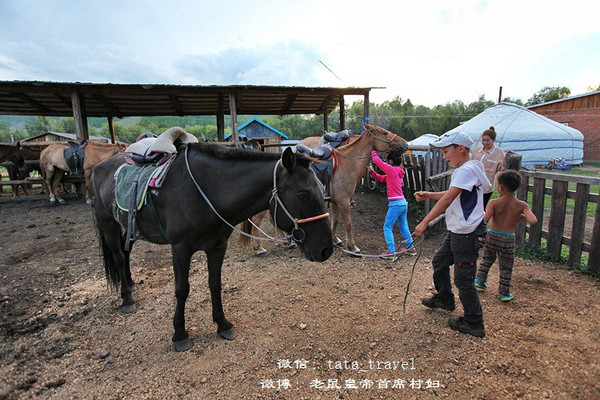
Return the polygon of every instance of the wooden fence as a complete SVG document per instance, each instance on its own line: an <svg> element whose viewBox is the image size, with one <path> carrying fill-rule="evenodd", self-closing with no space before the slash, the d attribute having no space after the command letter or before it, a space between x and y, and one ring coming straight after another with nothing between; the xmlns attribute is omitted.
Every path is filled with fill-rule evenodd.
<svg viewBox="0 0 600 400"><path fill-rule="evenodd" d="M528 179L528 185L522 185L517 193L517 197L529 203L533 212L538 219L538 223L528 228L525 223L520 223L515 230L517 244L535 248L542 246L542 238L546 238L546 250L554 259L559 259L562 251L562 246L566 246L570 249L567 264L572 266L580 264L582 252L588 252L588 271L593 272L600 272L600 194L591 193L591 185L600 185L600 178L587 177L555 173L521 170L522 175ZM566 214L567 199L574 200L573 214ZM596 207L594 217L587 217L589 203L595 203ZM550 213L544 213L546 196L550 197ZM571 231L565 232L565 227L571 218ZM576 183L576 191L569 190L569 183ZM591 237L590 241L585 240L585 233L591 231ZM547 217L547 229L542 228ZM528 202L528 192L533 193ZM570 236L565 236L567 232Z"/></svg>

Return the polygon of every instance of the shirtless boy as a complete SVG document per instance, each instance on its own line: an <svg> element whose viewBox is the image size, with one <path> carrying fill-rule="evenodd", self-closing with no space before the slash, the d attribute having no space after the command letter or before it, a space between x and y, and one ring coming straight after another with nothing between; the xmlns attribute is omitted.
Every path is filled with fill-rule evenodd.
<svg viewBox="0 0 600 400"><path fill-rule="evenodd" d="M527 203L516 198L514 194L521 184L521 177L516 171L508 170L501 173L497 179L497 190L501 197L491 200L488 204L483 218L488 224L488 232L482 260L475 281L475 286L480 290L487 290L486 282L488 273L491 266L498 256L500 278L498 291L501 301L510 301L515 297L510 291L510 285L514 263L515 247L514 229L517 223L526 220L530 225L537 224L537 219L530 209Z"/></svg>

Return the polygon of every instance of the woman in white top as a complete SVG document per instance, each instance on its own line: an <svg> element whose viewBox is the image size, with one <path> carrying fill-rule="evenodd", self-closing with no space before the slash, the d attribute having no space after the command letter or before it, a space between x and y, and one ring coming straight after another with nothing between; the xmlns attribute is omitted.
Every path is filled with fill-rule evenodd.
<svg viewBox="0 0 600 400"><path fill-rule="evenodd" d="M481 138L481 145L477 147L471 158L482 162L485 170L486 176L492 185L491 188L484 192L484 208L485 208L493 192L495 184L495 178L496 174L504 169L504 162L505 156L503 150L495 146L496 135L495 128L492 126L483 132Z"/></svg>

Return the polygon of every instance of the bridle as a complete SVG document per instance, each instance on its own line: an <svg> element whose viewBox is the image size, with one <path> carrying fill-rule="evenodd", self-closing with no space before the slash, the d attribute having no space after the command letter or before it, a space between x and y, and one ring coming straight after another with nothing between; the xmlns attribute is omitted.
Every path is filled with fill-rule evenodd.
<svg viewBox="0 0 600 400"><path fill-rule="evenodd" d="M387 139L381 138L375 135L368 129L366 129L366 131L373 139L382 141L388 145L390 149L394 149L398 146L393 142L397 135L398 134L393 134L391 138L392 139Z"/></svg>
<svg viewBox="0 0 600 400"><path fill-rule="evenodd" d="M269 202L275 201L273 215L274 220L276 223L277 207L279 206L293 223L294 227L291 234L291 238L298 243L302 243L305 237L305 231L298 225L300 224L314 221L329 217L329 213L325 213L307 218L299 219L292 216L283 203L278 194L277 183L277 167L281 164L281 160L278 160L273 171L273 186L271 198Z"/></svg>
<svg viewBox="0 0 600 400"><path fill-rule="evenodd" d="M302 243L305 237L305 231L298 225L301 224L329 217L329 213L325 213L315 216L302 219L294 218L284 205L278 194L276 176L277 168L280 164L282 160L278 160L273 170L273 185L272 194L269 203L274 200L276 201L274 208L274 220L277 221L276 217L277 207L279 205L294 224L294 228L291 234L288 238L284 238L284 241L290 238L298 243ZM245 236L260 240L274 240L272 239L266 239L254 236L242 231L230 223L222 217L210 201L194 177L189 164L188 151L189 146L186 146L185 153L185 157L186 167L189 175L197 189L210 208L224 223L235 231Z"/></svg>

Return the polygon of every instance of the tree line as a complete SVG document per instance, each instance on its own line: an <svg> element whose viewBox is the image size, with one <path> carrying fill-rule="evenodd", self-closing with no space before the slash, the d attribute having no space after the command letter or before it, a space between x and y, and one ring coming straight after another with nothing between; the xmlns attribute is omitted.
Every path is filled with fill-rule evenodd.
<svg viewBox="0 0 600 400"><path fill-rule="evenodd" d="M400 97L379 104L369 103L369 122L382 127L400 135L408 141L427 133L441 134L472 118L496 103L482 95L477 100L468 104L460 100L431 108L421 105L413 105L410 99L404 100ZM180 126L200 140L217 140L217 125L215 116L187 116L183 117L162 116L158 117L131 117L113 120L116 140L132 144L140 134L148 132L158 134L173 126ZM74 118L60 118L40 116L34 117L18 117L0 117L0 142L17 141L49 131L71 133L75 131ZM287 116L256 116L264 122L293 139L302 139L308 136L317 136L323 134L323 117L319 115L291 115ZM526 106L568 97L571 92L568 87L545 87L536 93L524 104L520 99L504 98L502 102L510 102ZM360 132L364 111L364 102L360 100L346 106L345 113L346 128L355 133ZM110 137L109 126L105 118L88 118L89 136ZM339 131L339 108L328 115L328 126L330 131ZM255 116L239 115L238 127ZM231 119L226 115L225 120L226 134L231 132ZM588 91L600 90L600 85L596 88L588 87ZM21 126L14 128L14 122L22 122Z"/></svg>

